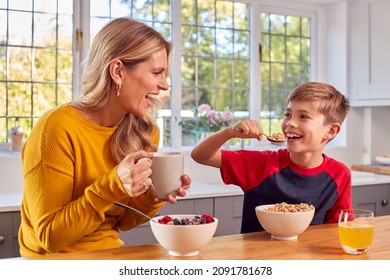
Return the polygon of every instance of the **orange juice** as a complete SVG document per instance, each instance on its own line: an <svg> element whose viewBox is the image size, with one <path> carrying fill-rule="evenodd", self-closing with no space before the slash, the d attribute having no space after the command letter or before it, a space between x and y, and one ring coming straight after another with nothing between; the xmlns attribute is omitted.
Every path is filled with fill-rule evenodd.
<svg viewBox="0 0 390 280"><path fill-rule="evenodd" d="M351 248L358 249L364 249L369 248L373 240L374 232L374 225L370 224L363 221L349 221L347 222L339 223L339 235L340 243L344 246Z"/></svg>

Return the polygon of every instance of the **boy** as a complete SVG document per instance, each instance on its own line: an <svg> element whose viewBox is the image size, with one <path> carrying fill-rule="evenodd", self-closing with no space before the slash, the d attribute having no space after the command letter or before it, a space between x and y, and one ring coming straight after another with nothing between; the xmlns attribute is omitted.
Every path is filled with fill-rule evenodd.
<svg viewBox="0 0 390 280"><path fill-rule="evenodd" d="M286 140L287 147L276 151L256 151L244 150L232 151L219 149L225 142L234 137L262 139L263 135L263 130L257 121L251 120L240 121L232 127L228 127L214 134L195 147L191 154L192 158L198 163L220 168L221 175L225 184L234 184L240 187L244 192L244 201L241 231L243 233L263 230L257 219L254 208L259 205L285 202L290 204L305 203L315 205L315 214L311 224L318 224L328 222L337 222L340 209L351 208L351 181L350 170L343 164L327 156L323 153L325 145L339 133L342 124L349 110L348 100L337 90L332 86L324 83L314 82L305 83L293 90L287 98L285 116L281 126Z"/></svg>

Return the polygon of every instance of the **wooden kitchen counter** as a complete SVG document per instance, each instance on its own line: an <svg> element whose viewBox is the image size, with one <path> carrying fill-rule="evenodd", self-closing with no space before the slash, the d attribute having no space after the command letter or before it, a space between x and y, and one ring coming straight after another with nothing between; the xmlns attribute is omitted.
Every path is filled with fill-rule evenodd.
<svg viewBox="0 0 390 280"><path fill-rule="evenodd" d="M360 255L351 255L344 253L339 243L337 224L326 224L311 226L294 241L280 241L270 239L270 235L265 232L259 232L215 237L200 251L199 255L191 257L171 257L166 250L158 244L146 245L107 250L75 253L57 254L42 256L33 259L55 259L59 260L72 259L74 260L83 259L93 260L91 259L106 260L116 259L123 260L173 260L177 259L192 260L231 260L235 259L240 260L248 259L285 260L293 259L300 260L335 260L339 259L356 260L365 260L369 259L382 260L390 260L390 216L375 217L375 226L374 241L372 247L366 254Z"/></svg>

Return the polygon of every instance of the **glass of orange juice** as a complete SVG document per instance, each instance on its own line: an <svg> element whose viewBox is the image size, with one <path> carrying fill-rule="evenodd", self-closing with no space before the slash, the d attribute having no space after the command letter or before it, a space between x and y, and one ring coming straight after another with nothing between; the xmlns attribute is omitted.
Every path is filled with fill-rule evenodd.
<svg viewBox="0 0 390 280"><path fill-rule="evenodd" d="M374 235L374 216L372 211L360 209L343 209L340 213L338 225L339 239L343 249L346 253L353 254L362 254L368 251L372 243Z"/></svg>

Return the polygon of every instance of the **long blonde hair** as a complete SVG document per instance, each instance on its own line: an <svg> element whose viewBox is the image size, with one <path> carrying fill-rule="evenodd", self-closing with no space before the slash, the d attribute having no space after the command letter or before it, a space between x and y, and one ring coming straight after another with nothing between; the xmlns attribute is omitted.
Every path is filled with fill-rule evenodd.
<svg viewBox="0 0 390 280"><path fill-rule="evenodd" d="M82 76L81 96L73 103L76 108L89 112L93 112L98 110L106 104L110 94L110 89L113 83L110 75L109 66L112 61L119 59L129 68L133 67L145 61L154 53L162 49L166 49L168 58L171 50L171 44L165 40L161 34L147 25L129 18L118 18L109 22L101 29L92 42L87 58L83 63L84 68ZM156 151L157 147L151 143L151 135L158 132L158 128L152 116L152 112L156 110L158 104L155 102L152 107L151 111L144 117L135 116L129 113L126 114L113 135L111 145L113 157L118 163L128 154L142 149L145 150Z"/></svg>

